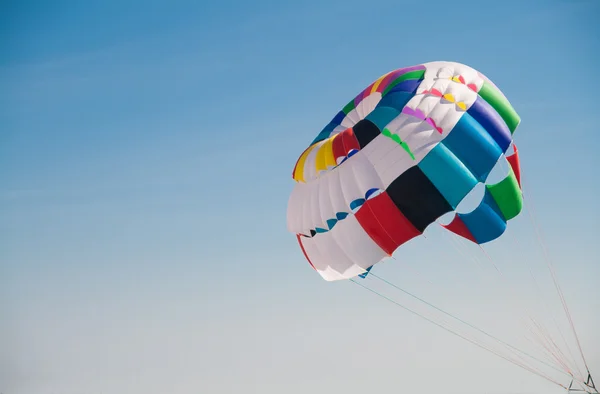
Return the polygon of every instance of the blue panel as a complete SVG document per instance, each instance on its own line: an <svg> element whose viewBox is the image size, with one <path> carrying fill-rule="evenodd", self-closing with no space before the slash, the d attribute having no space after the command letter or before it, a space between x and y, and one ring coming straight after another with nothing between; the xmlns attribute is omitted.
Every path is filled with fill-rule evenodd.
<svg viewBox="0 0 600 394"><path fill-rule="evenodd" d="M484 197L479 206L472 212L465 214L458 214L473 236L479 245L493 240L501 236L504 232L506 228L506 221L504 220L500 211L488 190L486 188Z"/></svg>
<svg viewBox="0 0 600 394"><path fill-rule="evenodd" d="M502 152L506 152L512 140L512 135L506 123L494 108L479 96L467 112L469 114L486 130L499 146Z"/></svg>
<svg viewBox="0 0 600 394"><path fill-rule="evenodd" d="M502 152L499 146L485 129L468 113L464 113L459 121L450 132L448 136L443 140L446 146L475 176L479 181L484 182L492 169L500 157Z"/></svg>
<svg viewBox="0 0 600 394"><path fill-rule="evenodd" d="M426 155L418 165L423 172L449 203L454 210L463 198L476 186L477 180L474 176L456 156L441 142L432 150Z"/></svg>
<svg viewBox="0 0 600 394"><path fill-rule="evenodd" d="M333 129L338 126L334 123L330 123L326 126L325 126L315 139L313 141L311 144L312 145L328 138L333 130Z"/></svg>
<svg viewBox="0 0 600 394"><path fill-rule="evenodd" d="M401 111L411 98L414 97L414 93L404 92L395 92L386 94L378 104L378 106L385 107L389 107L394 108Z"/></svg>
<svg viewBox="0 0 600 394"><path fill-rule="evenodd" d="M388 91L386 95L387 95L393 92L406 92L415 93L419 85L422 81L421 79L413 79L409 80L406 80L400 83L395 86L389 91Z"/></svg>
<svg viewBox="0 0 600 394"><path fill-rule="evenodd" d="M394 108L388 107L377 106L372 112L367 115L365 119L370 121L378 127L380 131L383 131L386 126L394 119L400 114L400 110Z"/></svg>
<svg viewBox="0 0 600 394"><path fill-rule="evenodd" d="M335 125L334 127L338 125L342 122L346 115L343 111L339 111L341 112L338 112L331 122L331 123Z"/></svg>

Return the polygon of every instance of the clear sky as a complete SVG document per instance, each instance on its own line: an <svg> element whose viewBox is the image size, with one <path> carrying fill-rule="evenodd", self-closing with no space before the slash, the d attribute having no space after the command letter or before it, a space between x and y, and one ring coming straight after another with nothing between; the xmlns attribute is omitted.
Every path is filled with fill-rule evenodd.
<svg viewBox="0 0 600 394"><path fill-rule="evenodd" d="M523 119L516 135L525 179L592 370L600 381L599 295L598 124L598 64L600 3L596 0L414 1L154 1L3 1L0 7L0 392L5 394L196 393L409 393L428 392L493 394L562 392L550 384L375 297L349 282L326 283L305 261L292 234L286 231L286 205L293 186L291 172L298 155L344 104L375 79L392 69L440 59L465 63L488 75L506 94ZM440 231L409 244L377 272L452 310L459 310L502 332L514 325L477 293L486 291ZM540 263L534 243L522 242L520 250L504 240L489 248L506 267L526 259ZM536 240L525 218L511 227L519 238Z"/></svg>

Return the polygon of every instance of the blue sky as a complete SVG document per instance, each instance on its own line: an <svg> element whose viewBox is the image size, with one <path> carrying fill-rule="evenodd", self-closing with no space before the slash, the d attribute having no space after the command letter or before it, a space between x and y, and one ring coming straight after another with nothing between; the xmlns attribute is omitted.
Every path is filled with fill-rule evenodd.
<svg viewBox="0 0 600 394"><path fill-rule="evenodd" d="M526 183L592 368L600 381L600 341L596 332L600 307L597 185L599 116L594 80L598 57L600 4L593 0L427 2L427 6L401 1L211 2L148 2L5 1L0 16L0 393L223 393L388 392L415 393L433 386L449 393L521 393L554 392L548 383L396 308L348 283L326 283L308 266L285 222L286 201L293 186L291 172L298 155L345 103L375 79L393 69L439 59L466 63L487 75L506 94L523 119L516 135ZM478 292L487 290L439 231L396 252L398 262L383 265L379 272L421 294L507 332L512 321L501 319ZM517 249L505 239L489 248L507 268L522 261L542 262L529 222L523 217L511 229L522 241Z"/></svg>

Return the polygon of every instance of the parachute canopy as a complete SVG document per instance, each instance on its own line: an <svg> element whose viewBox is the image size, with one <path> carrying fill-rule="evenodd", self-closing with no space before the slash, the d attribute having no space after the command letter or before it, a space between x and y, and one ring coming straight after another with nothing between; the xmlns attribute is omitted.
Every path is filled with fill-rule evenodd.
<svg viewBox="0 0 600 394"><path fill-rule="evenodd" d="M312 267L327 281L346 279L365 274L374 264L391 255L404 243L422 234L429 225L446 213L455 212L453 220L444 228L481 245L503 235L507 221L519 214L522 207L518 151L513 145L513 134L521 120L507 99L494 84L478 71L459 63L440 61L399 69L383 75L360 93L343 108L300 155L292 174L296 183L289 200L287 218L289 232L296 234L301 249ZM485 183L498 160L508 160L510 170L504 179L492 185L486 185L483 199L473 211L465 214L456 213L457 206L478 184Z"/></svg>

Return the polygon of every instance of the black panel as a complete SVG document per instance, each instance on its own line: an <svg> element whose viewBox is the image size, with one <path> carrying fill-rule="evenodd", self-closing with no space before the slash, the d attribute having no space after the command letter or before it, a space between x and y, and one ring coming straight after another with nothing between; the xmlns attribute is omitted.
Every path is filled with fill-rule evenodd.
<svg viewBox="0 0 600 394"><path fill-rule="evenodd" d="M451 206L435 187L418 166L414 166L402 174L388 186L387 192L395 204L405 216L422 233L428 225L444 214L452 210Z"/></svg>
<svg viewBox="0 0 600 394"><path fill-rule="evenodd" d="M356 125L352 127L353 132L357 139L359 143L361 149L363 148L376 137L380 134L379 128L373 123L366 119L364 119L359 121Z"/></svg>

